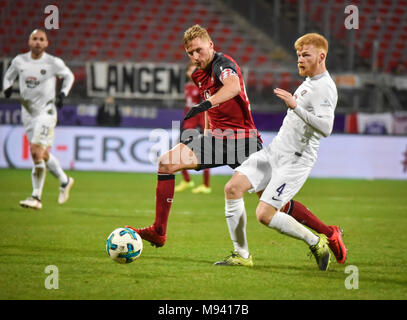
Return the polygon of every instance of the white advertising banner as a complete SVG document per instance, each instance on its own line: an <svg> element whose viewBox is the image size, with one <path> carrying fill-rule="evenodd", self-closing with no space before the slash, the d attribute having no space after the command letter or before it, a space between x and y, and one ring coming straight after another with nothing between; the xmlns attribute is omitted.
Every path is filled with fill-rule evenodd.
<svg viewBox="0 0 407 320"><path fill-rule="evenodd" d="M155 129L98 128L92 127L57 127L55 131L55 140L51 151L59 160L64 169L106 171L141 172L156 172L158 155L169 150L172 145L172 141L177 141L179 132L177 128L173 130ZM387 136L341 135L332 135L322 140L318 160L311 173L311 177L363 178L368 179L400 179L407 180L407 137ZM23 126L0 126L0 168L32 168L32 162ZM232 168L225 166L210 170L212 174L233 174ZM263 132L261 136L266 146L275 137L275 132Z"/></svg>

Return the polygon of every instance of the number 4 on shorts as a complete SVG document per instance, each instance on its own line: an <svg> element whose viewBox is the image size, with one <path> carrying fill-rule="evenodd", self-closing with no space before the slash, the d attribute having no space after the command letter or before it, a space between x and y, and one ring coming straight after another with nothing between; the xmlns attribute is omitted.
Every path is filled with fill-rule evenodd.
<svg viewBox="0 0 407 320"><path fill-rule="evenodd" d="M280 196L282 193L286 185L286 183L283 184L275 190L278 192L278 196Z"/></svg>

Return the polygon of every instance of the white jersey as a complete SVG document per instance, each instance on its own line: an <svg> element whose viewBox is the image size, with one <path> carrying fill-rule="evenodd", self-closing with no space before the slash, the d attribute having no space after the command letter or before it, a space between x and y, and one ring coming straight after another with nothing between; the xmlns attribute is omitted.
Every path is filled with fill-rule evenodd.
<svg viewBox="0 0 407 320"><path fill-rule="evenodd" d="M327 71L323 73L315 76L311 78L307 77L305 81L298 87L294 94L298 106L293 110L289 108L287 114L277 135L268 147L285 154L300 156L308 165L312 166L316 162L321 136L328 137L333 130L334 114L338 98L336 86L334 82Z"/></svg>
<svg viewBox="0 0 407 320"><path fill-rule="evenodd" d="M32 117L36 117L50 109L46 107L50 105L55 108L54 104L56 85L56 77L64 78L61 91L67 96L74 82L74 76L70 69L65 64L63 60L57 57L51 55L44 52L40 59L31 59L31 52L17 55L12 61L10 66L6 72L3 82L3 86L4 90L11 87L17 76L19 77L19 84L21 100L24 115L24 110Z"/></svg>

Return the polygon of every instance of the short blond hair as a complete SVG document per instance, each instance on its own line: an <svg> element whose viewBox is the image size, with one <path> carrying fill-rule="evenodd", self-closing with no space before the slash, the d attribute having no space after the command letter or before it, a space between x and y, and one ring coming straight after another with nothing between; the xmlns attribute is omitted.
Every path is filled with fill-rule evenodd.
<svg viewBox="0 0 407 320"><path fill-rule="evenodd" d="M309 33L304 35L297 39L294 45L294 46L296 50L300 50L303 46L308 45L312 45L317 48L323 50L327 55L328 51L328 42L326 38L320 34L316 33Z"/></svg>
<svg viewBox="0 0 407 320"><path fill-rule="evenodd" d="M184 33L184 46L185 46L191 41L196 38L207 39L205 40L211 41L211 39L206 29L197 24L187 29Z"/></svg>

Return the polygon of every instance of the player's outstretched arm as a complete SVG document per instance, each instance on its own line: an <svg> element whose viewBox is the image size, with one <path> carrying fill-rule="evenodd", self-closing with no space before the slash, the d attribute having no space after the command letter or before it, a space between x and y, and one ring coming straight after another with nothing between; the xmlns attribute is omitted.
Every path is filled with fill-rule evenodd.
<svg viewBox="0 0 407 320"><path fill-rule="evenodd" d="M274 93L282 100L284 101L288 108L295 109L297 105L295 98L293 97L291 93L285 90L279 88L275 88L277 89L274 89Z"/></svg>
<svg viewBox="0 0 407 320"><path fill-rule="evenodd" d="M229 100L232 99L239 94L241 89L239 77L237 75L233 75L228 77L223 80L223 86L212 96L207 100L211 102L212 106L216 106Z"/></svg>
<svg viewBox="0 0 407 320"><path fill-rule="evenodd" d="M225 102L237 96L240 92L240 84L238 76L231 76L223 80L223 86L212 96L206 100L195 106L191 108L185 116L183 120L186 120L193 117L199 113L206 111L212 107L216 107L221 103Z"/></svg>
<svg viewBox="0 0 407 320"><path fill-rule="evenodd" d="M309 125L316 130L321 133L324 137L328 137L331 133L333 129L333 124L334 116L333 109L332 105L327 105L325 101L321 104L317 101L315 103L315 111L318 112L318 116L310 112L298 105L294 97L289 92L282 89L277 88L273 90L277 96L285 102L287 106L293 110L297 115Z"/></svg>
<svg viewBox="0 0 407 320"><path fill-rule="evenodd" d="M184 120L187 120L195 116L200 113L205 111L211 108L212 106L212 104L207 100L204 101L190 108L186 115L185 114Z"/></svg>

